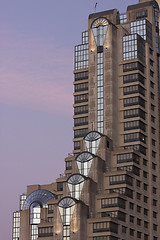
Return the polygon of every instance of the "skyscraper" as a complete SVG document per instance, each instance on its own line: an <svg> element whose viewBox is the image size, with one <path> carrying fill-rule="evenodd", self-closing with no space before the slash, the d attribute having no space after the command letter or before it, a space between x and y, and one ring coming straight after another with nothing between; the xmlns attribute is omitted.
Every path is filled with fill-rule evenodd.
<svg viewBox="0 0 160 240"><path fill-rule="evenodd" d="M89 15L88 24L88 29L82 33L82 43L75 47L74 88L74 147L73 154L65 159L66 167L64 174L53 183L46 185L38 185L28 186L26 194L20 196L20 210L13 214L13 240L34 240L38 239L59 240L128 240L132 239L151 240L158 240L160 235L160 165L159 161L160 141L160 98L159 59L160 55L159 48L159 4L155 1L140 0L138 4L129 6L126 13L120 14L118 10L114 9Z"/></svg>

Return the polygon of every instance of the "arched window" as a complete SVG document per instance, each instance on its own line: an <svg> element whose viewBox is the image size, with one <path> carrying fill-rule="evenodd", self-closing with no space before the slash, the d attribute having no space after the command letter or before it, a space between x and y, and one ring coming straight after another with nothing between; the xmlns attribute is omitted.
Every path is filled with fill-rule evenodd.
<svg viewBox="0 0 160 240"><path fill-rule="evenodd" d="M82 175L78 174L73 174L75 175L70 176L67 181L69 190L70 190L71 197L75 198L79 200L81 193L84 183L85 179Z"/></svg>
<svg viewBox="0 0 160 240"><path fill-rule="evenodd" d="M38 224L40 223L40 219L41 207L39 203L35 202L31 204L30 209L30 217L31 233L31 240L37 240L38 236Z"/></svg>
<svg viewBox="0 0 160 240"><path fill-rule="evenodd" d="M63 240L70 240L70 225L72 217L75 207L76 203L75 200L69 197L64 197L66 198L61 199L59 203L58 202L58 206L61 217L63 225Z"/></svg>
<svg viewBox="0 0 160 240"><path fill-rule="evenodd" d="M37 240L38 236L38 224L40 223L41 219L41 208L48 208L48 206L47 202L52 199L56 199L56 195L47 190L44 190L40 189L42 190L37 190L33 192L28 196L24 202L22 209L22 210L26 210L29 209L30 211L30 232L31 240Z"/></svg>
<svg viewBox="0 0 160 240"><path fill-rule="evenodd" d="M79 173L85 176L88 176L91 166L93 159L93 155L87 152L82 152L84 153L79 154L76 159L77 164L79 171Z"/></svg>
<svg viewBox="0 0 160 240"><path fill-rule="evenodd" d="M104 42L108 27L109 24L106 18L99 18L95 20L92 24L92 29L94 36L97 47L99 46L103 46Z"/></svg>
<svg viewBox="0 0 160 240"><path fill-rule="evenodd" d="M102 135L99 133L95 131L91 131L93 132L88 133L84 139L85 140L85 144L87 149L87 151L91 152L91 153L96 155L100 142Z"/></svg>

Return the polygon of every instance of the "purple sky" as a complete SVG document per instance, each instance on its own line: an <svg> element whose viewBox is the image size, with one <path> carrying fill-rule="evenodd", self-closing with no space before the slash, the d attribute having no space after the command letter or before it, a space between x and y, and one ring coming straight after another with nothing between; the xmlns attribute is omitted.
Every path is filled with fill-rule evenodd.
<svg viewBox="0 0 160 240"><path fill-rule="evenodd" d="M45 184L53 182L64 170L64 158L73 150L72 137L73 139L72 124L72 118L73 112L72 108L73 100L72 96L73 68L73 55L74 45L81 43L81 32L88 29L87 23L88 15L94 11L95 0L64 0L60 1L52 0L29 0L25 1L19 0L0 0L0 161L0 190L1 194L0 235L0 239L7 240L11 240L12 212L19 209L19 195L26 192L26 186L30 184ZM121 13L125 12L127 5L138 3L138 0L122 0L106 1L98 0L97 11L102 11L114 8L118 8Z"/></svg>

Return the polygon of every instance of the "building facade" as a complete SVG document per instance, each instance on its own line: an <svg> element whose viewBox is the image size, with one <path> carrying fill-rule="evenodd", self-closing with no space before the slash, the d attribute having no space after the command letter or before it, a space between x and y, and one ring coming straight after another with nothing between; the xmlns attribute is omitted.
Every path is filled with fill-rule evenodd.
<svg viewBox="0 0 160 240"><path fill-rule="evenodd" d="M13 214L13 240L119 240L130 240L134 239L149 240L158 240L160 235L160 165L159 161L160 151L160 94L159 61L160 54L159 47L159 3L155 1L139 0L139 4L128 6L125 14L120 14L117 9L110 10L89 15L88 24L88 30L82 33L82 43L75 47L74 86L74 147L73 154L65 159L66 168L64 174L53 183L46 185L38 185L28 186L26 194L20 196L20 209Z"/></svg>

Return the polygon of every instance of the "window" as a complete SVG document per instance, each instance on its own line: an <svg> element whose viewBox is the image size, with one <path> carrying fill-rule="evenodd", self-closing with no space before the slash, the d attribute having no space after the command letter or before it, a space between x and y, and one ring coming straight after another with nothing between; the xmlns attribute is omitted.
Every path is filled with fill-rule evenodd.
<svg viewBox="0 0 160 240"><path fill-rule="evenodd" d="M131 34L133 35L128 35L123 37L123 59L124 61L138 58L142 60L143 61L144 61L145 49L144 41L140 36L136 34Z"/></svg>
<svg viewBox="0 0 160 240"><path fill-rule="evenodd" d="M130 202L129 204L129 208L132 210L134 210L134 204Z"/></svg>
<svg viewBox="0 0 160 240"><path fill-rule="evenodd" d="M137 62L133 62L131 63L123 64L123 72L133 71L136 70L140 70L143 74L144 72L144 67L141 63Z"/></svg>
<svg viewBox="0 0 160 240"><path fill-rule="evenodd" d="M69 177L67 181L68 187L70 191L71 197L75 198L79 200L80 198L81 193L84 183L85 179L82 175L78 174L76 174L72 175L71 177Z"/></svg>
<svg viewBox="0 0 160 240"><path fill-rule="evenodd" d="M83 117L79 118L75 118L74 121L74 126L78 126L87 125L88 123L88 117Z"/></svg>
<svg viewBox="0 0 160 240"><path fill-rule="evenodd" d="M120 19L120 24L123 24L127 22L127 15L128 14L124 13L119 15Z"/></svg>
<svg viewBox="0 0 160 240"><path fill-rule="evenodd" d="M84 44L88 43L88 31L84 31L83 33L82 31L82 43Z"/></svg>
<svg viewBox="0 0 160 240"><path fill-rule="evenodd" d="M154 77L154 73L151 69L150 71L150 76L153 77Z"/></svg>
<svg viewBox="0 0 160 240"><path fill-rule="evenodd" d="M88 133L86 137L85 138L85 143L87 150L88 151L96 155L100 142L101 138L101 136L98 132L94 131L93 131L89 133Z"/></svg>
<svg viewBox="0 0 160 240"><path fill-rule="evenodd" d="M123 184L125 183L131 185L132 186L133 185L133 181L132 177L131 177L127 175L116 175L114 176L110 176L109 179L110 185Z"/></svg>
<svg viewBox="0 0 160 240"><path fill-rule="evenodd" d="M151 115L151 122L155 123L155 117Z"/></svg>
<svg viewBox="0 0 160 240"><path fill-rule="evenodd" d="M154 163L152 163L152 169L155 170L156 170L156 164Z"/></svg>
<svg viewBox="0 0 160 240"><path fill-rule="evenodd" d="M80 141L76 141L75 143L74 141L74 150L76 150L80 149Z"/></svg>
<svg viewBox="0 0 160 240"><path fill-rule="evenodd" d="M154 84L151 80L150 83L151 88L154 88Z"/></svg>
<svg viewBox="0 0 160 240"><path fill-rule="evenodd" d="M148 175L146 171L143 171L143 177L146 178L147 178Z"/></svg>
<svg viewBox="0 0 160 240"><path fill-rule="evenodd" d="M80 94L82 95L77 95L74 97L75 101L75 105L77 103L85 102L88 102L88 94Z"/></svg>
<svg viewBox="0 0 160 240"><path fill-rule="evenodd" d="M136 96L138 97L132 97L123 99L123 103L124 107L136 105L139 105L145 108L145 100L140 97ZM125 91L129 91L132 89L128 87L123 89L125 89ZM129 92L126 92L125 95L129 94ZM139 93L139 89L138 87L138 91Z"/></svg>
<svg viewBox="0 0 160 240"><path fill-rule="evenodd" d="M148 197L144 196L144 202L147 203L148 203Z"/></svg>
<svg viewBox="0 0 160 240"><path fill-rule="evenodd" d="M157 225L155 224L153 224L153 230L156 231L157 231Z"/></svg>
<svg viewBox="0 0 160 240"><path fill-rule="evenodd" d="M53 204L49 204L48 207L48 214L53 214L54 210L54 205Z"/></svg>
<svg viewBox="0 0 160 240"><path fill-rule="evenodd" d="M124 95L135 94L136 93L140 93L144 96L145 95L145 91L144 88L140 87L142 86L136 85L130 85L132 86L124 87L123 90Z"/></svg>
<svg viewBox="0 0 160 240"><path fill-rule="evenodd" d="M152 140L152 145L155 146L156 144L156 142L153 138Z"/></svg>
<svg viewBox="0 0 160 240"><path fill-rule="evenodd" d="M153 212L153 218L157 218L157 212Z"/></svg>
<svg viewBox="0 0 160 240"><path fill-rule="evenodd" d="M141 121L140 120L136 120L136 121L125 122L124 125L124 129L125 131L135 129L140 129L144 131L146 130L145 124Z"/></svg>
<svg viewBox="0 0 160 240"><path fill-rule="evenodd" d="M152 179L155 183L157 178L155 175L152 175Z"/></svg>
<svg viewBox="0 0 160 240"><path fill-rule="evenodd" d="M84 79L88 79L88 71L83 71L85 72L75 73L74 77L75 75L75 81L84 80Z"/></svg>
<svg viewBox="0 0 160 240"><path fill-rule="evenodd" d="M129 118L138 117L142 117L140 118L145 119L145 112L142 110L138 108L134 109L126 110L124 112L124 119Z"/></svg>
<svg viewBox="0 0 160 240"><path fill-rule="evenodd" d="M138 180L136 180L136 186L140 188L141 184L142 183Z"/></svg>
<svg viewBox="0 0 160 240"><path fill-rule="evenodd" d="M122 233L127 233L127 227L123 226L122 227Z"/></svg>
<svg viewBox="0 0 160 240"><path fill-rule="evenodd" d="M75 115L88 113L88 105L82 105L84 106L79 106L74 108L74 113Z"/></svg>
<svg viewBox="0 0 160 240"><path fill-rule="evenodd" d="M137 212L140 213L141 213L141 208L138 204L137 206Z"/></svg>
<svg viewBox="0 0 160 240"><path fill-rule="evenodd" d="M134 229L130 229L130 236L134 236Z"/></svg>
<svg viewBox="0 0 160 240"><path fill-rule="evenodd" d="M83 44L76 46L75 47L75 70L84 69L84 68L88 68L88 42L87 44Z"/></svg>
<svg viewBox="0 0 160 240"><path fill-rule="evenodd" d="M144 208L144 215L148 216L148 210Z"/></svg>
<svg viewBox="0 0 160 240"><path fill-rule="evenodd" d="M137 218L137 225L141 226L141 219Z"/></svg>
<svg viewBox="0 0 160 240"><path fill-rule="evenodd" d="M74 86L75 88L75 92L86 91L88 90L88 82L84 82L86 83L82 83L76 84Z"/></svg>
<svg viewBox="0 0 160 240"><path fill-rule="evenodd" d="M157 206L157 200L153 199L153 206Z"/></svg>
<svg viewBox="0 0 160 240"><path fill-rule="evenodd" d="M145 19L144 20L140 20L133 22L131 22L130 26L131 34L137 33L138 34L145 40L147 40L152 46L152 26L150 22Z"/></svg>
<svg viewBox="0 0 160 240"><path fill-rule="evenodd" d="M151 99L155 100L154 99L154 95L155 96L151 91Z"/></svg>
<svg viewBox="0 0 160 240"><path fill-rule="evenodd" d="M63 191L63 182L57 182L57 191Z"/></svg>
<svg viewBox="0 0 160 240"><path fill-rule="evenodd" d="M138 231L137 234L137 238L141 239L141 232Z"/></svg>
<svg viewBox="0 0 160 240"><path fill-rule="evenodd" d="M101 208L119 207L125 209L125 200L121 198L103 198L105 199L101 199Z"/></svg>
<svg viewBox="0 0 160 240"><path fill-rule="evenodd" d="M130 223L134 223L134 216L129 216L129 219Z"/></svg>
<svg viewBox="0 0 160 240"><path fill-rule="evenodd" d="M144 228L148 228L148 222L144 221Z"/></svg>
<svg viewBox="0 0 160 240"><path fill-rule="evenodd" d="M144 183L143 186L143 188L146 192L148 189L148 185Z"/></svg>
<svg viewBox="0 0 160 240"><path fill-rule="evenodd" d="M137 192L137 199L140 200L141 200L141 194Z"/></svg>
<svg viewBox="0 0 160 240"><path fill-rule="evenodd" d="M83 137L87 134L88 130L88 128L82 128L84 129L80 129L74 130L74 138L78 138Z"/></svg>
<svg viewBox="0 0 160 240"><path fill-rule="evenodd" d="M125 187L121 187L123 188L114 188L109 190L110 193L119 193L120 195L124 195L128 197L133 198L133 190L130 189Z"/></svg>
<svg viewBox="0 0 160 240"><path fill-rule="evenodd" d="M53 236L53 227L42 227L38 228L38 237L48 237Z"/></svg>
<svg viewBox="0 0 160 240"><path fill-rule="evenodd" d="M151 59L150 60L150 65L153 66L154 61Z"/></svg>
<svg viewBox="0 0 160 240"><path fill-rule="evenodd" d="M72 168L72 161L68 161L64 162L66 163L66 170L71 170Z"/></svg>
<svg viewBox="0 0 160 240"><path fill-rule="evenodd" d="M152 134L155 134L155 128L152 127L151 130Z"/></svg>
<svg viewBox="0 0 160 240"><path fill-rule="evenodd" d="M133 153L126 153L122 154L118 154L117 157L117 163L133 162L139 163L139 156Z"/></svg>
<svg viewBox="0 0 160 240"><path fill-rule="evenodd" d="M96 222L98 223L93 223L93 233L102 232L106 232L110 231L116 233L118 232L118 225L116 223L110 222Z"/></svg>
<svg viewBox="0 0 160 240"><path fill-rule="evenodd" d="M157 191L157 190L154 186L152 190L155 195Z"/></svg>
<svg viewBox="0 0 160 240"><path fill-rule="evenodd" d="M79 173L85 176L88 176L92 163L93 159L93 156L89 153L84 152L84 153L79 154L76 159L76 161L79 171Z"/></svg>
<svg viewBox="0 0 160 240"><path fill-rule="evenodd" d="M132 74L124 75L123 78L123 83L126 84L126 83L139 82L143 84L144 84L144 77L140 74L138 73L134 73L136 74Z"/></svg>
<svg viewBox="0 0 160 240"><path fill-rule="evenodd" d="M146 139L145 135L142 135L144 134L137 132L139 133L135 133L125 134L124 137L124 141L125 143L129 142L140 141L144 143L146 143Z"/></svg>
<svg viewBox="0 0 160 240"><path fill-rule="evenodd" d="M13 215L13 236L12 234L13 240L15 240L19 239L20 235L20 212L14 212Z"/></svg>
<svg viewBox="0 0 160 240"><path fill-rule="evenodd" d="M147 10L144 10L136 12L136 19L144 18L148 16L148 11Z"/></svg>

